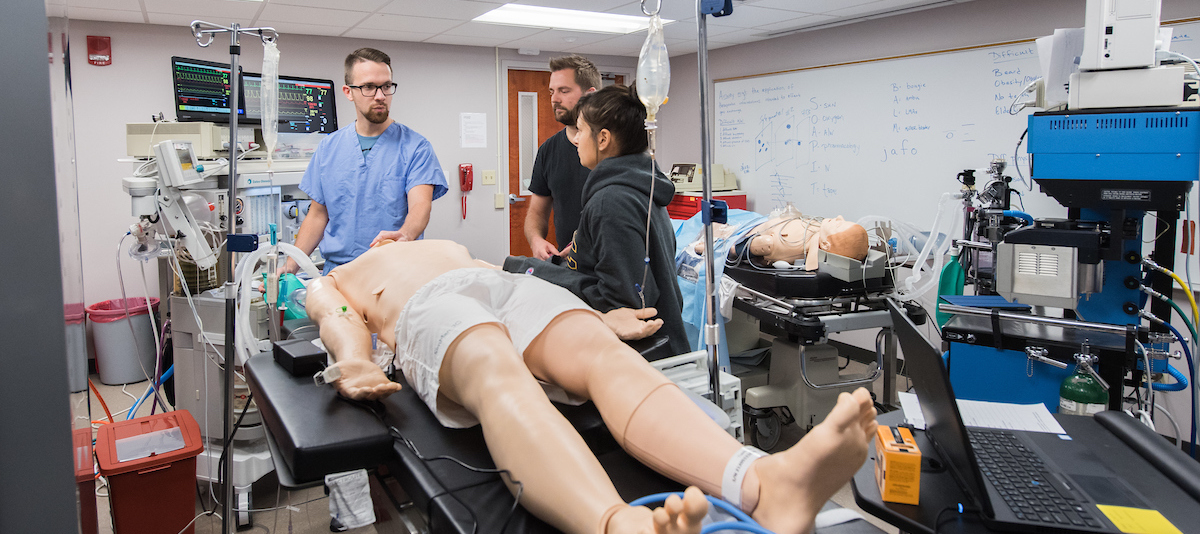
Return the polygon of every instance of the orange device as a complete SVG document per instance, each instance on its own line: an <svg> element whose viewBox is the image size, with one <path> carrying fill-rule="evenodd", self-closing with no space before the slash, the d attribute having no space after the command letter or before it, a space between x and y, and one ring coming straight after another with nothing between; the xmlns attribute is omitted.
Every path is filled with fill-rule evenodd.
<svg viewBox="0 0 1200 534"><path fill-rule="evenodd" d="M876 478L883 501L916 505L919 501L921 465L921 453L916 444L909 429L904 427L892 427L879 425L875 441L876 455Z"/></svg>

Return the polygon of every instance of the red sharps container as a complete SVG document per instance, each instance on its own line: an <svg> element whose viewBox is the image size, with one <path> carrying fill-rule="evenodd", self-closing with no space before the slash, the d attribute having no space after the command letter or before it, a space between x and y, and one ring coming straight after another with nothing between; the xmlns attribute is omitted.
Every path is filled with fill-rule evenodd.
<svg viewBox="0 0 1200 534"><path fill-rule="evenodd" d="M101 475L107 476L110 489L110 505L116 534L179 533L195 516L196 488L196 456L203 450L204 444L198 424L187 410L179 410L100 426L95 449ZM186 529L185 534L194 534L194 525Z"/></svg>

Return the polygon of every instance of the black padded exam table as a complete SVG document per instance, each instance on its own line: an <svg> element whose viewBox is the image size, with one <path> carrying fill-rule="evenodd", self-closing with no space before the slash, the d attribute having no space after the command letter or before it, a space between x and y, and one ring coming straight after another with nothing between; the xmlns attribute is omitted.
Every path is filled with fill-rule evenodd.
<svg viewBox="0 0 1200 534"><path fill-rule="evenodd" d="M311 377L294 377L275 362L269 352L250 357L245 366L247 380L266 427L280 484L287 489L320 485L325 474L364 468L371 470L383 465L418 508L426 513L431 534L462 534L499 532L515 501L497 474L474 473L446 460L423 461L405 445L393 439L384 425L366 408L339 397L331 386L317 387ZM480 428L446 429L400 377L396 379L406 387L375 405L389 425L393 426L426 457L449 455L476 467L494 468ZM618 447L591 402L578 407L556 405L583 437L613 481L622 498L629 501L648 494L683 490L682 486L640 464ZM559 532L517 506L505 532L538 534ZM857 533L880 532L863 520L820 530L824 533Z"/></svg>

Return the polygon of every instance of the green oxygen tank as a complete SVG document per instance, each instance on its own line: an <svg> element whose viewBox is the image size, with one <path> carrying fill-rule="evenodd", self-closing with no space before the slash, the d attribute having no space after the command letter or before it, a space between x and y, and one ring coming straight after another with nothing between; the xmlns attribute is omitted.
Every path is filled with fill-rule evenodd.
<svg viewBox="0 0 1200 534"><path fill-rule="evenodd" d="M1099 358L1089 353L1086 342L1081 352L1075 355L1077 363L1074 373L1065 379L1060 387L1059 413L1064 414L1092 416L1096 413L1107 409L1109 397L1107 384L1101 379L1092 366Z"/></svg>

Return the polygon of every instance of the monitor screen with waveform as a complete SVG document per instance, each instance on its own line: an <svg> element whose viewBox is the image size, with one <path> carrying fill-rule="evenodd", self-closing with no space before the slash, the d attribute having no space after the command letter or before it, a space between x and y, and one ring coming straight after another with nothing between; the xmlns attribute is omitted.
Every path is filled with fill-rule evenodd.
<svg viewBox="0 0 1200 534"><path fill-rule="evenodd" d="M332 133L338 129L335 102L335 87L332 81L327 79L317 79L279 75L278 131L284 133ZM260 87L262 79L260 74L244 72L243 79L244 93L246 97L246 115L248 120L261 121Z"/></svg>
<svg viewBox="0 0 1200 534"><path fill-rule="evenodd" d="M175 95L176 119L181 122L205 122L228 123L231 95L231 69L229 64L225 64L179 57L172 57L172 75ZM240 98L238 108L239 117L245 117L245 98Z"/></svg>

